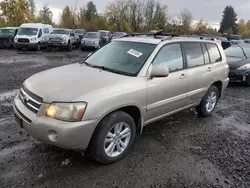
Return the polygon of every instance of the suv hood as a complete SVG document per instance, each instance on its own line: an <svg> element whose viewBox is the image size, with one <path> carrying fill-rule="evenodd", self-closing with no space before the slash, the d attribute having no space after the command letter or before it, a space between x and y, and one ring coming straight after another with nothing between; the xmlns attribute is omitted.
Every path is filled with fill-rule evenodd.
<svg viewBox="0 0 250 188"><path fill-rule="evenodd" d="M127 79L131 79L131 77L116 74L89 67L82 65L78 64L74 64L51 69L46 71L41 72L34 75L27 79L24 83L24 87L33 93L43 98L44 103L50 103L55 101L66 102L74 101L74 99L78 98L85 95L98 91L103 92L104 88L107 88L104 90L108 91L107 87L110 87Z"/></svg>
<svg viewBox="0 0 250 188"><path fill-rule="evenodd" d="M244 58L234 57L227 57L227 61L230 68L231 69L237 69L242 66L250 62L249 61L249 60Z"/></svg>
<svg viewBox="0 0 250 188"><path fill-rule="evenodd" d="M95 41L99 41L99 38L83 38L84 41L95 42Z"/></svg>

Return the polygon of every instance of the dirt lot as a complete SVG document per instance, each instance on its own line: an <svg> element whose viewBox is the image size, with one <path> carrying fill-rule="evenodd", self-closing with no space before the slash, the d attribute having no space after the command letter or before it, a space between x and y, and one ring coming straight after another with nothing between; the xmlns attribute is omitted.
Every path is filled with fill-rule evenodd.
<svg viewBox="0 0 250 188"><path fill-rule="evenodd" d="M0 178L0 187L99 187L112 187L116 188L129 187L147 187L151 188L182 187L250 187L250 89L240 85L229 86L213 117L205 118L199 118L192 109L148 126L142 135L137 137L133 152L120 162L106 166L99 165L92 161L87 156L82 157L80 153L64 150L38 142L30 137L15 124L11 103L20 86L25 79L37 72L54 67L77 62L84 58L88 54L76 50L72 52L21 52L1 50L0 55Z"/></svg>

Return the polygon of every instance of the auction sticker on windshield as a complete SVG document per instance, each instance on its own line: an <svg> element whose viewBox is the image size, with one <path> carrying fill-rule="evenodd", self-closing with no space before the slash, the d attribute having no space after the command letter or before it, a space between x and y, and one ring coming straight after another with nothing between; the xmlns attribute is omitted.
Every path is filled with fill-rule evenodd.
<svg viewBox="0 0 250 188"><path fill-rule="evenodd" d="M127 53L133 56L138 58L142 55L144 54L133 49L130 49Z"/></svg>

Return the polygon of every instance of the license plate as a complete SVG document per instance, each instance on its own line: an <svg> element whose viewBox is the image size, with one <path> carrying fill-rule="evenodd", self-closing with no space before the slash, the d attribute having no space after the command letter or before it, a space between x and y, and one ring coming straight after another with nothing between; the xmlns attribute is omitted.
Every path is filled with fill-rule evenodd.
<svg viewBox="0 0 250 188"><path fill-rule="evenodd" d="M15 114L15 120L20 127L23 128L22 119L20 118Z"/></svg>

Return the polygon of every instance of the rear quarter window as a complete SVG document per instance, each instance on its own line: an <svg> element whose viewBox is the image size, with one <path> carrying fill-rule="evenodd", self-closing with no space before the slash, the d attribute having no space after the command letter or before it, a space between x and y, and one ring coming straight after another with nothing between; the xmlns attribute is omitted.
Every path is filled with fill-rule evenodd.
<svg viewBox="0 0 250 188"><path fill-rule="evenodd" d="M207 43L205 44L206 46L210 57L211 63L215 63L223 61L222 60L222 58L219 50L216 44L211 43Z"/></svg>

